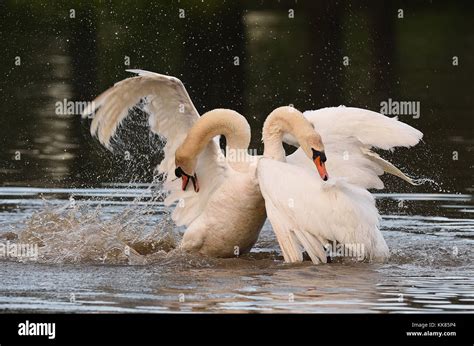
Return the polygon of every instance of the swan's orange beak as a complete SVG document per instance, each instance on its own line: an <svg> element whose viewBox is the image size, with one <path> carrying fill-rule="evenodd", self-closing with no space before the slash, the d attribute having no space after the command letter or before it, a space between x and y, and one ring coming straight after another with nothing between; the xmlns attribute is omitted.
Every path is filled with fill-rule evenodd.
<svg viewBox="0 0 474 346"><path fill-rule="evenodd" d="M177 178L181 178L182 180L182 190L185 191L190 180L192 181L194 190L195 192L199 192L199 185L198 181L197 176L195 173L194 176L192 176L187 174L180 168L182 167L177 167L175 170L175 174Z"/></svg>
<svg viewBox="0 0 474 346"><path fill-rule="evenodd" d="M315 164L318 171L318 172L323 180L326 181L328 180L328 174L326 170L324 162L322 162L320 157L317 157L314 161Z"/></svg>
<svg viewBox="0 0 474 346"><path fill-rule="evenodd" d="M196 174L193 175L195 176L186 175L188 174L184 174L181 176L182 180L182 190L185 191L190 180L192 181L194 190L196 193L199 192L199 185L198 180Z"/></svg>
<svg viewBox="0 0 474 346"><path fill-rule="evenodd" d="M324 181L328 181L328 174L326 170L324 162L326 161L326 157L324 152L317 151L313 149L312 148L313 154L313 161L317 169L320 176Z"/></svg>
<svg viewBox="0 0 474 346"><path fill-rule="evenodd" d="M182 175L182 190L185 191L189 181L189 177L186 175Z"/></svg>

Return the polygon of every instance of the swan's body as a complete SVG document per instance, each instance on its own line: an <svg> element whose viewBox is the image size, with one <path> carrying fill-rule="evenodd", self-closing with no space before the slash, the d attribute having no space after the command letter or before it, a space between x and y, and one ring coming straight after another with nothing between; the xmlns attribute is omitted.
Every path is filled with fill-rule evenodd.
<svg viewBox="0 0 474 346"><path fill-rule="evenodd" d="M230 150L247 150L250 139L250 129L246 119L236 112L219 108L200 117L182 83L176 78L145 71L132 71L140 74L119 82L99 96L93 103L93 107L85 110L84 114L90 114L97 110L91 125L91 133L97 136L100 142L110 148L110 141L120 123L128 114L129 109L133 108L141 99L146 98L146 111L150 114L149 121L151 131L166 138L165 155L157 170L167 176L163 187L170 192L164 203L169 206L176 203L172 216L176 225L187 227L180 245L182 249L216 257L230 257L249 251L256 241L266 217L264 201L260 193L256 176L256 161L250 156L246 155L244 160L229 162L221 152L218 144L213 138L219 135L225 135ZM174 176L178 161L187 179L186 172L199 179L199 188L184 188L181 181Z"/></svg>
<svg viewBox="0 0 474 346"><path fill-rule="evenodd" d="M230 169L225 181L211 196L205 209L188 227L182 239L181 247L186 251L197 252L216 257L230 257L249 252L257 240L266 217L264 200L260 192L255 173L253 173L253 178L247 173L241 173Z"/></svg>
<svg viewBox="0 0 474 346"><path fill-rule="evenodd" d="M216 257L231 257L250 251L257 239L266 217L264 201L259 190L256 174L256 166L255 158L247 154L250 137L250 128L245 118L236 112L226 109L217 109L204 114L190 129L185 139L175 152L175 166L192 177L195 173L200 182L199 192L179 189L179 182L175 181L168 182L164 187L172 191L165 203L169 205L176 200L178 204L173 216L178 225L185 223L187 229L183 237L180 247L187 251L200 253ZM240 152L239 160L231 160L223 156L213 138L218 135L225 135L227 143L227 150ZM190 219L190 208L180 208L181 204L185 206L198 200L200 210L193 209L191 215L197 215L194 219ZM216 146L218 155L208 156L204 148L210 145ZM218 170L213 172L208 169L218 164Z"/></svg>
<svg viewBox="0 0 474 346"><path fill-rule="evenodd" d="M267 119L263 131L265 147L264 158L259 161L258 172L261 191L265 199L266 209L286 261L293 262L303 261L303 251L306 251L314 263L327 262L327 245L333 246L337 243L352 247L357 246L363 252L356 254L359 260L364 258L382 260L389 256L389 250L379 228L379 216L373 197L365 188L384 188L379 175L388 172L412 183L410 179L394 166L369 150L373 147L388 149L397 146L413 146L423 137L421 132L405 124L377 113L361 109L341 107L324 109L305 113L305 116L322 138L326 155L329 180L325 182L314 173L314 166L305 153L305 148L300 148L294 153L285 158L281 142L284 137L290 142L295 142L288 133L273 131L267 123L273 118L290 119L300 112L282 107L273 112Z"/></svg>

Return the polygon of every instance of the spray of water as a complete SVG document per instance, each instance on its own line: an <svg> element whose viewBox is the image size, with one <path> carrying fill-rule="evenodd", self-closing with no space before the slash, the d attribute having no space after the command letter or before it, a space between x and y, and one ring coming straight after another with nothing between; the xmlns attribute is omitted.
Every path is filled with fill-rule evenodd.
<svg viewBox="0 0 474 346"><path fill-rule="evenodd" d="M27 244L36 244L38 248L38 261L50 263L95 263L118 264L145 264L164 259L169 256L171 252L175 251L181 235L176 231L167 209L163 208L161 202L164 196L160 189L155 189L156 182L117 213L104 212L108 202L88 200L76 200L72 195L67 202L59 207L51 204L44 200L45 206L42 210L32 215L14 227L12 239L18 243ZM156 217L158 208L160 215Z"/></svg>

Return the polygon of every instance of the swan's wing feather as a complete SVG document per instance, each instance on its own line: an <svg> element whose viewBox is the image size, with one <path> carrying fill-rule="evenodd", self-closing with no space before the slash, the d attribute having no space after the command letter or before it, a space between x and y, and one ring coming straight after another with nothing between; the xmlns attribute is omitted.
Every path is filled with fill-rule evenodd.
<svg viewBox="0 0 474 346"><path fill-rule="evenodd" d="M179 225L187 225L195 219L203 210L209 197L223 179L223 173L227 166L222 158L222 154L216 141L211 141L199 156L195 174L199 177L200 190L198 194L190 189L182 192L180 180L174 180L175 158L175 151L184 140L189 130L200 117L184 86L178 78L142 70L127 70L138 75L120 81L97 97L83 113L84 116L95 112L91 126L91 135L96 135L102 144L110 149L110 142L121 122L130 114L130 110L138 104L141 100L145 100L144 110L149 114L149 124L151 131L165 138L164 157L157 169L166 176L165 188L171 192L164 202L168 205L178 202L173 214L174 221Z"/></svg>
<svg viewBox="0 0 474 346"><path fill-rule="evenodd" d="M423 135L420 131L394 118L390 118L381 114L368 110L357 108L340 106L325 108L314 111L308 111L303 114L313 124L322 137L328 159L327 166L330 176L340 176L348 178L348 181L362 187L369 188L383 188L383 183L378 176L385 172L396 175L414 185L416 183L392 164L371 151L371 147L387 150L397 147L410 147L416 145L421 139ZM300 149L294 156L288 158L288 162L307 167L312 163L305 159Z"/></svg>
<svg viewBox="0 0 474 346"><path fill-rule="evenodd" d="M263 184L259 184L264 198L267 215L272 225L273 230L275 234L284 258L286 262L300 262L303 260L302 249L292 229L293 226L290 219L289 219L281 212L280 201L276 198L272 199L271 187ZM258 175L259 181L265 178L265 174L260 172L261 168L259 163L259 173ZM267 193L267 187L269 190Z"/></svg>
<svg viewBox="0 0 474 346"><path fill-rule="evenodd" d="M349 182L360 187L381 189L385 186L379 176L384 173L384 168L372 161L370 157L364 155L360 148L356 143L352 143L348 141L344 142L340 142L336 145L334 142L328 141L323 136L323 141L325 148L327 158L326 165L330 180L334 178L343 177ZM315 168L313 163L305 154L301 148L300 148L286 158L287 162L313 172Z"/></svg>
<svg viewBox="0 0 474 346"><path fill-rule="evenodd" d="M194 106L184 86L180 80L174 77L141 70L129 70L140 75L121 80L97 97L83 112L84 116L95 112L91 126L91 135L96 135L103 145L110 147L110 141L119 125L129 113L142 99L146 99L146 109L150 114L149 122L152 131L168 139L178 134L186 134L188 129L199 119L199 115Z"/></svg>
<svg viewBox="0 0 474 346"><path fill-rule="evenodd" d="M316 110L304 112L304 116L313 123L316 129L323 135L337 135L344 138L349 138L354 137L362 143L369 146L387 150L396 147L410 147L416 145L421 139L423 135L420 131L400 121L396 117L391 118L376 112L364 109L352 107L338 106L340 107L329 107Z"/></svg>
<svg viewBox="0 0 474 346"><path fill-rule="evenodd" d="M363 250L363 255L358 258L381 259L388 257L388 248L379 229L379 216L373 196L362 188L349 184L343 179L333 179L327 182L322 181L315 170L311 171L291 164L263 158L258 162L258 178L261 191L264 198L268 216L280 245L286 262L295 262L303 260L301 253L304 249L315 263L326 262L326 253L323 247L334 242L347 245L358 244Z"/></svg>

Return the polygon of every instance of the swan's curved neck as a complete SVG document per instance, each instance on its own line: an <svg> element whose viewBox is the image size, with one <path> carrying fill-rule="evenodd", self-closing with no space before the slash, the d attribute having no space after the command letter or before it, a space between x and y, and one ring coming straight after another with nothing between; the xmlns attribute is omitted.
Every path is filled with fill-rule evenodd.
<svg viewBox="0 0 474 346"><path fill-rule="evenodd" d="M300 130L307 126L306 122L301 112L291 107L279 107L270 114L265 121L262 134L264 145L264 157L266 157L281 161L285 161L286 156L283 145L283 135L288 134L292 135L297 139L301 139L303 135Z"/></svg>
<svg viewBox="0 0 474 346"><path fill-rule="evenodd" d="M192 158L196 158L204 149L209 142L215 137L219 135L225 136L228 150L238 151L242 155L246 157L251 135L250 127L247 121L243 116L236 112L228 109L214 109L202 115L189 131L181 147L183 153L184 151L187 157ZM248 160L242 159L237 160L229 160L231 167L237 170L243 170L248 164Z"/></svg>

